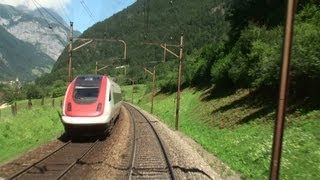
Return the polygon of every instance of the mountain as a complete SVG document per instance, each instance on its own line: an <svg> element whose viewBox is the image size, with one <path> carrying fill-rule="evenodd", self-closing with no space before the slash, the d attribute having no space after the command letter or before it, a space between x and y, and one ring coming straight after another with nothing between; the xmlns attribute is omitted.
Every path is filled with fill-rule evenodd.
<svg viewBox="0 0 320 180"><path fill-rule="evenodd" d="M205 0L199 1L181 0L177 1L143 0L139 0L122 11L103 21L96 24L85 31L81 36L84 38L94 38L121 39L125 41L127 45L127 58L125 62L122 58L123 56L123 45L118 42L94 42L73 53L74 58L73 65L75 74L88 73L93 73L96 60L101 64L114 64L121 65L130 63L129 74L137 76L144 77L143 72L137 64L142 65L152 61L161 61L163 58L163 49L159 46L143 44L146 42L165 43L179 45L181 32L184 32L184 56L208 43L218 43L228 41L229 24L226 20L226 16L228 5L228 1L220 0ZM66 48L53 67L51 78L62 79L66 80L67 68L67 50ZM168 54L167 60L173 62L177 62L177 58ZM178 54L179 48L170 47ZM110 68L107 73L111 73L114 71L118 71Z"/></svg>
<svg viewBox="0 0 320 180"><path fill-rule="evenodd" d="M54 60L56 60L65 46L67 45L67 41L68 29L66 23L60 24L53 20L47 14L44 19L37 11L38 10L29 11L25 9L14 8L13 6L5 5L0 5L0 25L4 27L6 30L17 38L23 41L28 42L37 47L41 51L45 53L50 56ZM43 15L45 13L42 8Z"/></svg>
<svg viewBox="0 0 320 180"><path fill-rule="evenodd" d="M21 79L28 80L32 80L39 76L45 72L50 72L53 64L57 59L66 45L68 44L67 38L69 30L67 23L55 12L49 9L43 9L29 10L22 6L16 8L12 6L0 4L0 18L1 34L0 63L1 69L0 76L0 80L11 80L17 78L11 76L15 74ZM28 59L29 64L26 64L27 58L31 58L35 58L32 60ZM24 66L23 71L17 66ZM28 56L22 54L21 52L26 52ZM29 73L27 74L22 74L22 72Z"/></svg>
<svg viewBox="0 0 320 180"><path fill-rule="evenodd" d="M36 47L29 43L27 43L16 38L5 30L1 25L0 28L0 78L2 80L13 80L17 78L17 77L21 80L25 81L29 80L34 79L44 73L49 73L51 69L54 62L51 57L44 53L36 49Z"/></svg>

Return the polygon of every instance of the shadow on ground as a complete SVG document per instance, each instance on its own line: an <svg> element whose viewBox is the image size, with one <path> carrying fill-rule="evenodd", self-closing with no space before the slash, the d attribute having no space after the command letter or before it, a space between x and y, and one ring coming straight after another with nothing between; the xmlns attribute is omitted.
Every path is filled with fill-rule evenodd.
<svg viewBox="0 0 320 180"><path fill-rule="evenodd" d="M204 92L200 97L201 101L207 102L234 95L234 101L230 97L229 101L231 102L212 110L211 115L213 116L217 113L221 114L225 113L230 112L234 109L239 109L238 113L234 113L238 110L233 111L234 116L226 114L226 118L221 117L219 118L224 119L222 123L223 128L226 127L231 127L235 125L244 124L257 119L262 118L268 115L272 115L271 119L275 120L277 111L278 99L278 95L274 92L266 90L254 91L249 92L246 94L242 94L238 97L235 95L236 91L232 89L225 91L212 87L204 91ZM300 114L304 114L314 110L320 109L320 98L315 96L316 97L303 97L298 98L289 96L287 106L287 114L291 115L297 113L298 110Z"/></svg>

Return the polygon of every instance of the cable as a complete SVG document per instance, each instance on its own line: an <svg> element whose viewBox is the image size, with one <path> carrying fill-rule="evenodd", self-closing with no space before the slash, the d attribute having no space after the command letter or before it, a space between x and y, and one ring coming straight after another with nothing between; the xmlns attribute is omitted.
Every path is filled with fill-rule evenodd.
<svg viewBox="0 0 320 180"><path fill-rule="evenodd" d="M39 12L44 18L44 19L48 25L49 29L53 29L52 28L50 24L47 20L44 15L41 11L39 7L37 5L34 0L32 0L32 1L36 7L36 8Z"/></svg>
<svg viewBox="0 0 320 180"><path fill-rule="evenodd" d="M92 20L94 22L96 22L94 15L92 13L86 4L83 0L82 0L80 2L85 10Z"/></svg>
<svg viewBox="0 0 320 180"><path fill-rule="evenodd" d="M46 8L42 7L40 3L35 0L31 0L34 2L38 4L43 10L47 12L47 14L48 14L59 24L64 27L67 27L65 25L60 22L60 21L56 19L56 17L51 14Z"/></svg>
<svg viewBox="0 0 320 180"><path fill-rule="evenodd" d="M64 6L63 7L63 2L62 4L61 0L59 0L59 3L62 10L62 14L63 12L65 16L69 21L70 23L71 21Z"/></svg>

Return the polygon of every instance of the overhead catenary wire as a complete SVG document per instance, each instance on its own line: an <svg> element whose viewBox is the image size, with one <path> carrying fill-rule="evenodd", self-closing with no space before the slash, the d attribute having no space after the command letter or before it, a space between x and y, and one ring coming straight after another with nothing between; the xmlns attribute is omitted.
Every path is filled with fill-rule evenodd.
<svg viewBox="0 0 320 180"><path fill-rule="evenodd" d="M36 3L35 0L32 0L32 1L34 4L36 8L40 14L42 17L43 15L43 18L46 22L47 23L49 28L52 29L51 25L50 24L46 18L45 17L45 16L40 9Z"/></svg>
<svg viewBox="0 0 320 180"><path fill-rule="evenodd" d="M38 0L32 0L35 4L38 9L39 9L38 6L39 6L50 16L59 24L64 27L66 27L66 25L65 25L58 20L57 19L54 15L53 15L45 8L38 2L36 1ZM46 20L46 17L41 13L44 17Z"/></svg>
<svg viewBox="0 0 320 180"><path fill-rule="evenodd" d="M80 2L83 7L93 22L96 22L95 17L86 4L83 0L80 1Z"/></svg>
<svg viewBox="0 0 320 180"><path fill-rule="evenodd" d="M64 15L68 20L70 22L71 22L70 17L69 17L67 12L64 6L63 7L63 2L62 4L61 0L59 0L59 5L60 3L61 10Z"/></svg>

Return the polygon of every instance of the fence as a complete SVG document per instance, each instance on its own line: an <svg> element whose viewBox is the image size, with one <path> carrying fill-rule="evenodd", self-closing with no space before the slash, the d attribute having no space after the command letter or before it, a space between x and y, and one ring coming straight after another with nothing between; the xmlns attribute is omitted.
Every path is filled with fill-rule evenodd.
<svg viewBox="0 0 320 180"><path fill-rule="evenodd" d="M49 99L43 98L41 99L30 99L17 102L15 102L8 107L6 107L2 109L0 109L0 121L4 116L8 116L10 113L12 116L16 116L21 110L31 110L36 108L47 107L58 107L62 108L63 103L61 98L56 98L58 99L52 98L47 98ZM59 102L59 104L56 103Z"/></svg>

